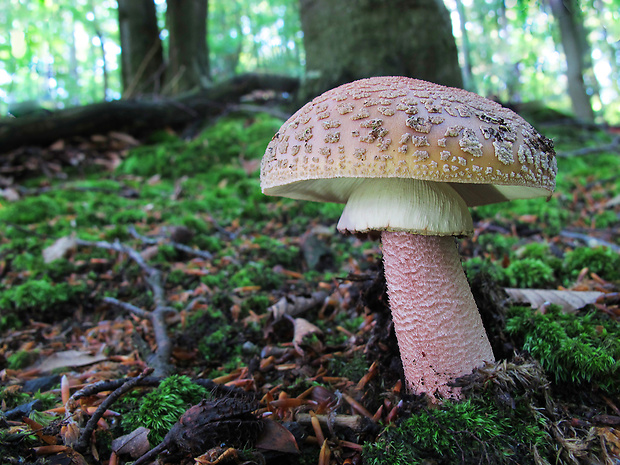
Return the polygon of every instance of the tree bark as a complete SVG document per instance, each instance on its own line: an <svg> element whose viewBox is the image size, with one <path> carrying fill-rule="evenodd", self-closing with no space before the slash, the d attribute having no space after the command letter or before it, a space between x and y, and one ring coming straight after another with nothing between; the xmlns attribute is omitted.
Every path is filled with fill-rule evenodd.
<svg viewBox="0 0 620 465"><path fill-rule="evenodd" d="M138 136L166 127L179 128L192 122L212 118L218 116L240 101L241 97L255 90L272 90L291 93L296 92L299 82L296 78L262 74L244 74L236 77L205 90L178 98L153 101L141 101L121 100L97 103L85 106L59 110L47 115L41 114L0 120L0 154L22 146L43 146L48 145L59 139L75 136L87 136L93 134L103 134L113 130L126 132Z"/></svg>
<svg viewBox="0 0 620 465"><path fill-rule="evenodd" d="M177 95L183 92L192 91L209 86L210 72L207 39L207 24L208 0L167 0L166 22L169 33L169 61L166 76L166 83L165 90L167 95Z"/></svg>
<svg viewBox="0 0 620 465"><path fill-rule="evenodd" d="M462 0L456 0L456 7L460 25L459 25L462 41L462 47L461 54L463 58L462 75L464 88L472 92L476 92L476 86L473 78L471 58L471 46L469 40L469 35L467 29L466 30L467 17Z"/></svg>
<svg viewBox="0 0 620 465"><path fill-rule="evenodd" d="M124 98L129 98L142 95L158 94L161 89L161 78L163 70L163 52L157 22L155 6L153 0L118 0L118 10L120 37L122 52L121 56L123 93Z"/></svg>
<svg viewBox="0 0 620 465"><path fill-rule="evenodd" d="M441 0L393 0L389 2L381 2L374 0L350 0L344 1L322 0L300 0L300 10L306 56L306 77L301 99L310 98L340 84L360 78L381 75L402 75L431 81L445 85L463 87L462 78L449 13Z"/></svg>
<svg viewBox="0 0 620 465"><path fill-rule="evenodd" d="M573 112L577 118L586 122L593 122L594 116L590 99L584 81L585 62L586 54L589 48L579 14L579 6L577 0L549 0L552 12L559 26L562 46L566 58L568 91L571 101Z"/></svg>

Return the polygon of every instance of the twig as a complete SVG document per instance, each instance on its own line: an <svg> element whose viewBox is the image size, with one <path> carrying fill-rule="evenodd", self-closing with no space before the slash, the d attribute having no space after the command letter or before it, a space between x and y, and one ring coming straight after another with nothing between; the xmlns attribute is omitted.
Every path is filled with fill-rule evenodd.
<svg viewBox="0 0 620 465"><path fill-rule="evenodd" d="M179 243L168 239L164 244L169 245L176 249L189 254L197 256L204 259L209 260L213 259L213 255L209 252L201 250L197 250L190 247L184 244ZM129 226L128 231L133 237L142 241L148 244L157 244L162 241L158 238L148 237L138 233L133 226Z"/></svg>
<svg viewBox="0 0 620 465"><path fill-rule="evenodd" d="M172 371L172 366L169 362L172 350L172 345L166 329L165 315L176 311L172 308L167 306L160 271L146 263L142 255L132 248L117 241L113 243L102 241L87 241L78 239L76 243L80 246L95 247L118 251L127 255L138 264L146 276L146 281L153 294L153 301L155 305L155 309L149 312L128 303L124 303L113 298L104 298L105 302L118 306L143 318L148 318L153 328L157 348L147 360L148 365L154 369L156 376L168 376Z"/></svg>
<svg viewBox="0 0 620 465"><path fill-rule="evenodd" d="M222 384L218 384L209 379L200 378L191 380L195 384L204 387L217 397L230 397L254 399L257 395L234 386L227 386ZM76 401L82 398L93 396L101 392L116 390L133 378L121 378L123 379L107 380L91 384L73 393L68 404L73 406ZM140 386L155 387L159 385L164 378L153 376L148 376L140 379L133 387Z"/></svg>
<svg viewBox="0 0 620 465"><path fill-rule="evenodd" d="M146 311L127 302L120 301L117 299L110 297L104 297L103 301L110 304L121 308L142 318L150 319L151 317L150 312Z"/></svg>
<svg viewBox="0 0 620 465"><path fill-rule="evenodd" d="M74 449L82 454L87 449L90 438L99 420L107 409L119 398L123 395L128 392L136 386L140 384L141 380L150 374L154 370L151 368L147 368L137 377L127 380L118 388L114 391L104 400L93 414L87 423Z"/></svg>
<svg viewBox="0 0 620 465"><path fill-rule="evenodd" d="M591 147L587 147L571 151L563 152L559 152L556 154L558 158L565 158L577 156L582 156L594 154L604 152L609 152L620 151L620 136L616 137L608 144Z"/></svg>
<svg viewBox="0 0 620 465"><path fill-rule="evenodd" d="M91 384L73 393L68 403L71 404L80 399L85 397L89 397L97 394L101 392L115 390L126 383L131 379L137 379L135 378L122 378L124 379L108 380L102 381ZM156 377L143 377L133 386L157 386L161 382L162 378Z"/></svg>
<svg viewBox="0 0 620 465"><path fill-rule="evenodd" d="M620 252L620 246L607 241L584 234L567 231L561 231L559 234L560 236L571 239L579 240L585 243L589 247L593 247L602 246L607 247L617 252Z"/></svg>

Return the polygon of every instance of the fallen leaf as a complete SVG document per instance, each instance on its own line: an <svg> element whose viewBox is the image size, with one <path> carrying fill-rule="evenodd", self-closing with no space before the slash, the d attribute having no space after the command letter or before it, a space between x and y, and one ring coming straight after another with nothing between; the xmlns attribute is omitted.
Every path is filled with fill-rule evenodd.
<svg viewBox="0 0 620 465"><path fill-rule="evenodd" d="M8 187L4 189L0 189L0 197L2 197L11 202L16 201L20 199L20 195L16 189L11 187Z"/></svg>
<svg viewBox="0 0 620 465"><path fill-rule="evenodd" d="M592 291L549 290L537 289L526 289L506 288L505 290L513 303L529 303L535 309L546 303L556 304L561 306L564 312L572 312L584 307L586 305L594 303L603 293Z"/></svg>
<svg viewBox="0 0 620 465"><path fill-rule="evenodd" d="M144 260L148 261L152 259L156 256L159 251L159 245L154 245L146 247L142 252L141 250L140 254Z"/></svg>
<svg viewBox="0 0 620 465"><path fill-rule="evenodd" d="M139 427L130 433L119 437L112 441L111 449L118 455L129 454L132 458L136 459L140 457L150 450L150 445L148 439L149 428Z"/></svg>
<svg viewBox="0 0 620 465"><path fill-rule="evenodd" d="M77 245L77 239L72 235L68 236L65 236L58 239L51 245L45 248L42 252L43 258L45 263L50 263L61 258L63 258L69 253L75 249Z"/></svg>
<svg viewBox="0 0 620 465"><path fill-rule="evenodd" d="M263 423L263 428L260 436L255 444L257 448L265 450L271 450L280 452L297 454L300 452L295 438L291 432L279 423L269 419L266 419Z"/></svg>
<svg viewBox="0 0 620 465"><path fill-rule="evenodd" d="M92 355L88 352L73 350L68 350L66 351L56 352L40 363L40 367L43 372L47 372L52 371L58 368L69 367L75 367L84 366L107 360L107 357L101 354Z"/></svg>
<svg viewBox="0 0 620 465"><path fill-rule="evenodd" d="M298 346L301 344L304 337L313 333L323 333L317 326L302 318L295 318L294 321L294 332L293 345L298 352L298 353L303 354L303 350Z"/></svg>
<svg viewBox="0 0 620 465"><path fill-rule="evenodd" d="M607 447L607 448L615 457L620 456L620 431L613 428L606 428L596 428L597 433L602 439Z"/></svg>
<svg viewBox="0 0 620 465"><path fill-rule="evenodd" d="M323 303L328 293L321 291L313 292L310 297L298 296L295 295L281 298L278 302L268 308L267 310L272 313L275 320L279 319L285 314L293 316L302 313L319 304Z"/></svg>
<svg viewBox="0 0 620 465"><path fill-rule="evenodd" d="M22 417L22 421L27 424L37 437L47 444L50 445L56 445L57 441L55 436L47 435L43 434L43 426L35 421L27 417Z"/></svg>

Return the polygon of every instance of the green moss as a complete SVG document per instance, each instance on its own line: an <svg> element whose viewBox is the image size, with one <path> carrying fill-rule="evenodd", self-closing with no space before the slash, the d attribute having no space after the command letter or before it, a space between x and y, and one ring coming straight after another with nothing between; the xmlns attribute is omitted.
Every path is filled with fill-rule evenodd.
<svg viewBox="0 0 620 465"><path fill-rule="evenodd" d="M152 444L158 444L174 424L189 407L198 403L204 398L210 398L209 391L205 388L195 384L186 376L174 375L163 380L157 388L145 395L135 394L128 396L130 410L121 417L123 429L128 433L141 426L150 428L149 439Z"/></svg>
<svg viewBox="0 0 620 465"><path fill-rule="evenodd" d="M473 281L474 277L480 273L485 273L492 279L499 282L503 279L503 272L491 260L478 256L469 259L463 262L463 268L467 277L470 282Z"/></svg>
<svg viewBox="0 0 620 465"><path fill-rule="evenodd" d="M344 357L334 356L330 361L329 365L330 375L333 376L346 378L354 382L358 382L368 371L370 364L363 353L356 351L352 356L348 355Z"/></svg>
<svg viewBox="0 0 620 465"><path fill-rule="evenodd" d="M9 369L18 370L26 367L34 362L38 356L38 351L36 350L34 351L19 351L12 354L7 358L8 366Z"/></svg>
<svg viewBox="0 0 620 465"><path fill-rule="evenodd" d="M578 384L590 382L597 383L603 390L616 391L620 385L620 325L593 312L584 315L562 313L558 306L551 306L544 314L532 311L529 307L514 307L509 310L506 328L508 333L519 338L522 342L524 350L528 351L557 382L562 383L570 382Z"/></svg>
<svg viewBox="0 0 620 465"><path fill-rule="evenodd" d="M281 124L281 120L265 115L258 115L248 127L246 117L233 117L221 119L213 126L207 128L194 140L187 142L169 138L156 144L138 147L132 150L119 168L119 172L146 177L159 175L163 178L177 179L185 175L192 175L213 171L214 165L236 162L242 157L246 159L261 158L268 142ZM248 176L240 168L237 174L243 178ZM236 181L230 177L229 182Z"/></svg>
<svg viewBox="0 0 620 465"><path fill-rule="evenodd" d="M436 463L448 464L455 463L488 463L493 464L520 463L524 456L533 457L529 450L546 439L542 423L535 421L516 423L497 408L492 402L468 400L461 403L446 402L439 408L426 410L411 416L403 421L396 427L387 428L376 442L365 444L362 454L367 465L417 464Z"/></svg>
<svg viewBox="0 0 620 465"><path fill-rule="evenodd" d="M7 410L29 402L36 399L42 401L42 409L51 409L56 405L59 399L57 396L50 392L41 393L40 391L33 394L27 393L20 390L12 389L10 386L0 388L0 402L6 405Z"/></svg>
<svg viewBox="0 0 620 465"><path fill-rule="evenodd" d="M554 270L544 262L535 258L526 258L513 261L504 271L504 283L511 287L524 288L547 288L554 280Z"/></svg>
<svg viewBox="0 0 620 465"><path fill-rule="evenodd" d="M619 221L618 214L614 211L608 210L594 216L594 224L596 228L601 229L605 229L613 227L618 225Z"/></svg>
<svg viewBox="0 0 620 465"><path fill-rule="evenodd" d="M140 222L146 220L147 214L143 211L139 209L127 209L115 212L108 221L113 224L128 224Z"/></svg>
<svg viewBox="0 0 620 465"><path fill-rule="evenodd" d="M607 280L620 280L620 254L606 247L597 247L593 248L587 247L580 247L566 254L563 267L565 275L568 280L574 280L579 274L582 269L587 267L590 273L594 273Z"/></svg>
<svg viewBox="0 0 620 465"><path fill-rule="evenodd" d="M242 315L243 316L248 314L250 310L257 314L263 313L269 306L271 302L267 294L257 294L249 297L244 300L241 305Z"/></svg>
<svg viewBox="0 0 620 465"><path fill-rule="evenodd" d="M286 268L293 267L297 267L299 263L300 251L299 247L295 246L288 246L284 244L279 240L265 235L259 235L252 240L253 243L259 246L259 248L253 252L253 257L266 259L266 266L272 267L278 265L282 266Z"/></svg>
<svg viewBox="0 0 620 465"><path fill-rule="evenodd" d="M262 289L273 289L279 287L283 281L283 277L269 268L262 262L248 262L240 269L231 275L228 284L232 288L251 286L258 286Z"/></svg>
<svg viewBox="0 0 620 465"><path fill-rule="evenodd" d="M39 223L50 219L65 212L65 206L57 200L46 195L41 195L34 197L27 197L18 202L13 203L4 209L0 209L0 223L7 222L20 225Z"/></svg>
<svg viewBox="0 0 620 465"><path fill-rule="evenodd" d="M46 311L57 305L69 302L85 289L82 285L72 286L67 283L53 283L48 276L40 279L31 279L22 284L14 286L10 288L0 292L0 308L4 311L18 311L27 310Z"/></svg>
<svg viewBox="0 0 620 465"><path fill-rule="evenodd" d="M495 258L500 259L505 256L509 256L519 239L516 237L500 234L488 234L480 234L478 237L478 243L481 249Z"/></svg>

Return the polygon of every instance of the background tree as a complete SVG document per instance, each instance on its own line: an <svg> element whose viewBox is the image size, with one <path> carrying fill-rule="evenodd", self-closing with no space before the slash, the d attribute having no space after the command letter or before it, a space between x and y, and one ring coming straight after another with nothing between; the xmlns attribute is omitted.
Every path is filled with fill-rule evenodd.
<svg viewBox="0 0 620 465"><path fill-rule="evenodd" d="M590 122L594 120L594 115L589 95L584 80L587 64L591 63L586 57L591 56L591 52L584 29L579 0L549 0L550 8L559 26L561 44L566 60L566 72L568 92L570 96L573 113L579 119Z"/></svg>
<svg viewBox="0 0 620 465"><path fill-rule="evenodd" d="M142 94L157 94L161 89L161 80L164 68L162 43L160 38L155 6L152 0L118 0L118 15L121 47L122 51L121 60L123 95L126 98Z"/></svg>
<svg viewBox="0 0 620 465"><path fill-rule="evenodd" d="M208 0L167 0L166 19L166 25L169 35L168 65L165 82L165 93L174 95L188 91L207 87L210 80L209 56L207 42L207 24Z"/></svg>
<svg viewBox="0 0 620 465"><path fill-rule="evenodd" d="M300 10L306 56L306 76L305 91L306 97L316 95L332 87L352 80L375 75L403 75L427 80L446 85L462 87L462 78L449 13L441 0L395 0L388 2L379 2L371 0L350 0L344 1L322 0L300 0Z"/></svg>
<svg viewBox="0 0 620 465"><path fill-rule="evenodd" d="M120 40L118 3L110 0L56 0L36 1L0 0L0 95L0 117L24 101L41 102L50 109L120 98L123 87L121 81L122 56L128 49ZM568 90L567 65L556 21L547 2L530 2L526 0L509 0L462 1L463 14L459 17L457 0L444 0L454 25L453 33L461 54L461 64L465 70L471 68L471 82L467 86L486 96L495 96L505 102L538 101L568 114L572 107ZM256 71L302 77L306 65L312 70L315 53L310 48L306 60L299 14L299 0L208 0L208 48L212 80L217 82L237 74ZM615 125L620 119L620 0L591 0L579 2L578 18L589 48L584 49L584 83L596 117ZM399 17L384 29L397 45L395 55L408 47L403 34L414 28ZM349 0L337 2L346 7L375 3L377 7L364 10L367 15L379 15L381 4L389 3L407 19L412 6L402 6L403 0L391 2ZM156 0L155 7L165 59L171 40L171 32L166 24L166 1ZM357 39L358 49L374 46L366 38ZM376 47L375 60L379 64L387 47ZM324 50L327 56L339 44L332 40ZM437 20L428 21L429 16L424 17L430 29L437 28ZM399 70L380 68L377 72L410 72ZM366 20L370 25L378 24L380 18ZM422 32L415 32L416 37L425 37ZM414 55L422 63L425 56ZM425 40L433 45L434 37Z"/></svg>

